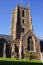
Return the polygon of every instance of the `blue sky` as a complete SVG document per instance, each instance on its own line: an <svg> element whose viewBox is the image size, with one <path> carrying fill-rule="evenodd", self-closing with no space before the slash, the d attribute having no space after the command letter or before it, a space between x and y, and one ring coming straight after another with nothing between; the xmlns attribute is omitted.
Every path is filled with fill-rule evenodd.
<svg viewBox="0 0 43 65"><path fill-rule="evenodd" d="M22 5L25 5L23 4L27 5L28 6L30 4L30 8L32 17L32 22L34 27L34 31L35 35L41 37L39 38L43 39L43 0L30 0L30 1L29 3L29 0L27 0L27 4L26 4L26 0L24 0L25 2L24 1ZM9 35L10 33L10 27L12 19L12 11L14 7L15 9L17 2L17 0L0 0L0 34L5 34ZM19 2L20 3L23 1ZM21 0L19 0L19 1L20 1Z"/></svg>

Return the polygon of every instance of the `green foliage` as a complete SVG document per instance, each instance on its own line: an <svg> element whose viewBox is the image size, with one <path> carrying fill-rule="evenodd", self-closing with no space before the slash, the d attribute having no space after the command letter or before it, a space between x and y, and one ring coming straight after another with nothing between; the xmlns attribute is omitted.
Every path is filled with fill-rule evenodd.
<svg viewBox="0 0 43 65"><path fill-rule="evenodd" d="M29 55L28 51L25 55L25 58L28 59L29 59Z"/></svg>
<svg viewBox="0 0 43 65"><path fill-rule="evenodd" d="M30 53L29 60L32 60L36 58L35 54Z"/></svg>
<svg viewBox="0 0 43 65"><path fill-rule="evenodd" d="M36 58L35 54L29 53L28 52L25 54L25 58L31 60L35 59Z"/></svg>

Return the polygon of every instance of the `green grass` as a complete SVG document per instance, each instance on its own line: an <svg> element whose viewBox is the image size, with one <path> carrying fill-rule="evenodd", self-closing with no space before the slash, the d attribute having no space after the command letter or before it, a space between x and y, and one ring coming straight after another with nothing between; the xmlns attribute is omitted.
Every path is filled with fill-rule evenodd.
<svg viewBox="0 0 43 65"><path fill-rule="evenodd" d="M42 65L43 65L43 63L40 62L42 61L34 60L30 60L18 59L6 58L0 58L0 65L33 65L31 64L36 65L34 64L39 65L37 64Z"/></svg>
<svg viewBox="0 0 43 65"><path fill-rule="evenodd" d="M19 62L36 62L40 63L42 61L36 60L31 60L19 59L7 58L0 58L0 61L8 61Z"/></svg>

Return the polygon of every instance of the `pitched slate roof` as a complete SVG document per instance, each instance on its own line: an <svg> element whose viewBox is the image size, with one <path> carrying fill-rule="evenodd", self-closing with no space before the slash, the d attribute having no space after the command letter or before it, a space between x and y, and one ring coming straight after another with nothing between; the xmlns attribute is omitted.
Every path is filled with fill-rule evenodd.
<svg viewBox="0 0 43 65"><path fill-rule="evenodd" d="M0 34L0 39L3 38L7 40L11 40L12 38L12 36L10 35Z"/></svg>

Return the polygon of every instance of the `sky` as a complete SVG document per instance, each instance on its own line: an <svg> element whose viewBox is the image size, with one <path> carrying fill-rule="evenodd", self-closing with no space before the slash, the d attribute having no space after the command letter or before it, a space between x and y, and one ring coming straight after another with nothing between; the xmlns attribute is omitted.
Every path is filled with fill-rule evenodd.
<svg viewBox="0 0 43 65"><path fill-rule="evenodd" d="M18 2L19 4L25 5L25 6L30 6L31 16L32 16L32 23L34 28L34 32L36 36L39 37L40 39L43 39L43 0L24 0L24 2L22 2L22 0L20 0L17 2L17 0L0 0L0 34L6 34L6 35L10 35L11 21L12 21L12 10L15 9ZM21 1L21 2L20 2Z"/></svg>

